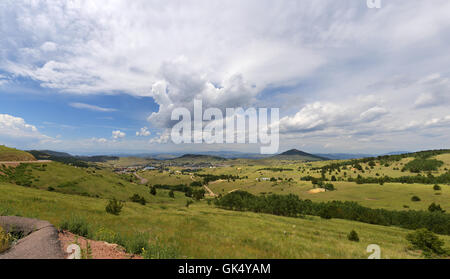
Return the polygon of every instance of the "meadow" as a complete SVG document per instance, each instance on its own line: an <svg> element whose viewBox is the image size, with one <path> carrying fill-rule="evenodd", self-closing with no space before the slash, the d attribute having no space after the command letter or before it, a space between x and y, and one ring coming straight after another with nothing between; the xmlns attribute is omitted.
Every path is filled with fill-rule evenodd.
<svg viewBox="0 0 450 279"><path fill-rule="evenodd" d="M323 172L325 166L343 161L327 161L305 162L290 160L252 160L240 159L221 161L219 166L205 167L197 171L181 171L187 167L167 165L159 170L136 171L139 178L132 173L117 173L113 172L119 161L122 167L139 164L146 165L150 160L126 158L104 163L89 163L90 167L78 167L56 162L37 164L22 164L16 167L0 166L0 215L17 215L47 220L61 228L71 228L91 239L121 244L131 253L142 253L142 247L150 257L167 258L367 258L366 246L377 243L382 249L382 258L422 258L420 251L412 250L405 236L412 231L396 227L382 226L340 219L328 219L307 215L296 218L259 213L226 210L217 207L212 196L206 195L204 199L196 200L178 191L170 191L170 187L177 185L205 184L218 198L238 190L245 191L256 195L293 194L304 200L308 199L314 202L341 201L353 201L363 206L375 209L400 210L427 210L431 203L439 204L444 210L450 211L450 186L446 184L439 185L439 190L430 184L407 184L397 183L371 184L348 181L348 177L371 176L438 175L446 172L450 166L450 154L441 154L433 157L442 162L436 170L413 174L401 168L415 159L407 157L393 162L360 163L360 167L347 166L341 169ZM122 201L124 205L119 215L108 214L104 208L112 198ZM304 177L311 177L334 185L335 191L315 191L322 186ZM360 242L351 241L346 238L353 229L359 236ZM450 247L450 235L439 235L446 247ZM156 189L155 196L150 192L154 185L165 185L167 189ZM145 199L144 203L132 202L131 197L136 196ZM413 196L420 197L420 201L412 201Z"/></svg>
<svg viewBox="0 0 450 279"><path fill-rule="evenodd" d="M57 226L74 215L82 216L91 227L93 238L105 231L116 233L131 237L138 235L146 235L151 243L159 243L177 250L177 258L368 258L366 247L370 244L378 244L381 248L382 258L421 258L420 252L409 250L405 236L410 231L394 227L386 227L336 219L326 220L318 217L292 218L246 212L237 212L218 209L204 201L196 202L187 208L185 204L186 197L177 192L175 199L168 198L167 191L160 190L145 206L127 201L119 217L104 212L108 200L51 192L2 183L0 183L0 215L18 215L48 220ZM351 230L357 231L360 238L359 242L348 241L347 236ZM450 236L440 236L448 246L450 242Z"/></svg>

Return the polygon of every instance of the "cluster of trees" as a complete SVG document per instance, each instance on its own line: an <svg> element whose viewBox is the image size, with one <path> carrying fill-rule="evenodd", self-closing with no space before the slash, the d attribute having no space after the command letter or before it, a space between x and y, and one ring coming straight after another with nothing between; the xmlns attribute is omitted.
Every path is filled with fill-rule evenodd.
<svg viewBox="0 0 450 279"><path fill-rule="evenodd" d="M400 183L404 183L411 184L415 183L426 184L441 184L450 183L450 171L445 173L438 176L434 176L431 174L424 176L419 174L416 176L411 176L391 177L387 176L379 177L363 177L359 174L357 178L350 178L346 179L350 182L355 182L359 184L369 184Z"/></svg>
<svg viewBox="0 0 450 279"><path fill-rule="evenodd" d="M417 158L409 162L403 167L402 171L406 171L408 170L411 172L415 173L419 173L423 171L435 171L445 163L439 160L433 159L431 159Z"/></svg>
<svg viewBox="0 0 450 279"><path fill-rule="evenodd" d="M301 217L305 215L312 215L319 216L326 219L333 218L343 219L387 226L396 226L408 229L413 229L426 228L436 233L450 235L450 214L436 211L432 212L428 211L395 211L383 209L375 209L364 207L355 202L344 201L316 202L309 200L301 200L297 195L278 195L274 194L263 196L256 196L244 191L235 191L215 200L216 206L226 209L241 211L250 211L292 217Z"/></svg>
<svg viewBox="0 0 450 279"><path fill-rule="evenodd" d="M293 171L293 169L287 168L271 168L267 167L269 168L263 168L256 170L259 171L267 171L278 172L289 171Z"/></svg>
<svg viewBox="0 0 450 279"><path fill-rule="evenodd" d="M210 181L211 182L219 180L225 180L230 181L230 180L234 181L238 179L242 179L238 176L222 174L221 175L203 174L197 174L195 175L203 178L203 185L207 185Z"/></svg>
<svg viewBox="0 0 450 279"><path fill-rule="evenodd" d="M150 187L153 189L163 189L173 191L184 192L186 197L191 197L197 200L203 199L206 192L203 188L195 187L191 187L184 184L174 185L167 185L157 184Z"/></svg>
<svg viewBox="0 0 450 279"><path fill-rule="evenodd" d="M347 166L352 166L357 169L362 170L361 163L366 163L370 165L368 166L374 167L377 161L379 161L381 165L385 165L391 162L399 161L404 158L412 157L424 160L433 156L443 154L450 153L450 149L444 149L440 150L435 150L425 151L395 155L387 155L375 157L371 157L351 160L334 163L318 168L313 168L313 170L321 170L324 172L338 171L339 172L343 169L347 169Z"/></svg>

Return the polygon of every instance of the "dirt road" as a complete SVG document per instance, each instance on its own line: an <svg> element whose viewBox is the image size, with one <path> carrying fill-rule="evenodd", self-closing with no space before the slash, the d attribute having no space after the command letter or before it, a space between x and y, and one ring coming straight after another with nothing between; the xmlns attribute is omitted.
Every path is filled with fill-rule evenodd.
<svg viewBox="0 0 450 279"><path fill-rule="evenodd" d="M148 181L149 180L140 176L135 172L134 174L136 178L140 179L140 184L146 184Z"/></svg>
<svg viewBox="0 0 450 279"><path fill-rule="evenodd" d="M207 186L205 185L203 186L205 189L209 194L209 196L214 197L218 196Z"/></svg>

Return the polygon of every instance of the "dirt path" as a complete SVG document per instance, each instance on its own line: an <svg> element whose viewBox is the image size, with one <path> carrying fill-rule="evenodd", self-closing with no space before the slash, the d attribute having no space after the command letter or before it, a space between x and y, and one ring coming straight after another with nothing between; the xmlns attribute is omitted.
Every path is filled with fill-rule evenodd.
<svg viewBox="0 0 450 279"><path fill-rule="evenodd" d="M216 197L217 195L207 186L205 185L203 186L208 193L209 193L208 195L212 197Z"/></svg>
<svg viewBox="0 0 450 279"><path fill-rule="evenodd" d="M106 242L100 241L96 241L90 240L80 236L75 235L67 231L59 232L59 238L63 251L65 254L65 258L68 258L70 254L66 252L70 244L77 244L83 250L82 255L86 258L91 259L142 259L141 256L126 253L124 248L116 244L111 244ZM89 252L87 252L88 242L89 244Z"/></svg>
<svg viewBox="0 0 450 279"><path fill-rule="evenodd" d="M134 174L136 178L140 179L140 184L146 184L148 181L148 179L146 179L140 176L135 172Z"/></svg>

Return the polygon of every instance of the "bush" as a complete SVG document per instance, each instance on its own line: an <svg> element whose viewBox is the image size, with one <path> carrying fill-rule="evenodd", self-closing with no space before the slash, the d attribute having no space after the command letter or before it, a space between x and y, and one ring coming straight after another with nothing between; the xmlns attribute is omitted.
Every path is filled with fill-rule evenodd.
<svg viewBox="0 0 450 279"><path fill-rule="evenodd" d="M438 191L440 191L442 189L441 186L440 186L436 184L433 186L433 190Z"/></svg>
<svg viewBox="0 0 450 279"><path fill-rule="evenodd" d="M325 219L331 219L332 217L331 213L329 208L325 207L327 208L324 208L320 210L318 215L322 218Z"/></svg>
<svg viewBox="0 0 450 279"><path fill-rule="evenodd" d="M119 215L123 207L123 206L122 202L118 201L114 198L112 200L111 199L105 209L107 213L109 213L115 215Z"/></svg>
<svg viewBox="0 0 450 279"><path fill-rule="evenodd" d="M422 201L421 200L418 196L414 196L411 198L411 201L416 202Z"/></svg>
<svg viewBox="0 0 450 279"><path fill-rule="evenodd" d="M146 203L146 202L145 198L138 195L139 194L134 194L131 198L130 196L130 200L133 202L138 203L142 205L145 205Z"/></svg>
<svg viewBox="0 0 450 279"><path fill-rule="evenodd" d="M336 190L333 184L329 183L328 183L324 185L325 190L329 191L333 191Z"/></svg>
<svg viewBox="0 0 450 279"><path fill-rule="evenodd" d="M192 203L193 205L193 201L191 200L187 200L186 205L187 209Z"/></svg>
<svg viewBox="0 0 450 279"><path fill-rule="evenodd" d="M352 230L348 235L348 237L347 235L348 240L356 242L359 242L359 237L356 231L354 230Z"/></svg>
<svg viewBox="0 0 450 279"><path fill-rule="evenodd" d="M414 249L422 250L426 257L430 257L434 254L438 255L442 255L447 254L443 247L444 243L443 241L439 239L437 235L427 229L423 229L419 229L414 232L407 235L406 238L410 243Z"/></svg>
<svg viewBox="0 0 450 279"><path fill-rule="evenodd" d="M4 252L5 251L10 248L10 243L12 240L12 238L10 234L4 231L2 227L0 227L0 253Z"/></svg>
<svg viewBox="0 0 450 279"><path fill-rule="evenodd" d="M445 213L445 209L444 211L439 204L435 204L434 202L428 207L428 211L433 212Z"/></svg>
<svg viewBox="0 0 450 279"><path fill-rule="evenodd" d="M91 227L88 223L84 217L73 215L71 217L63 220L59 226L61 230L66 230L78 235L85 237L89 237L91 233Z"/></svg>
<svg viewBox="0 0 450 279"><path fill-rule="evenodd" d="M192 195L195 200L199 200L203 199L205 194L205 190L203 189L197 189L199 190L194 190L192 194Z"/></svg>
<svg viewBox="0 0 450 279"><path fill-rule="evenodd" d="M175 195L173 190L172 189L169 193L169 197L171 198L175 198Z"/></svg>
<svg viewBox="0 0 450 279"><path fill-rule="evenodd" d="M155 195L157 194L156 189L155 185L154 187L153 185L150 189L150 194Z"/></svg>
<svg viewBox="0 0 450 279"><path fill-rule="evenodd" d="M198 181L195 181L191 182L190 186L193 187L201 187L202 186L202 182Z"/></svg>

